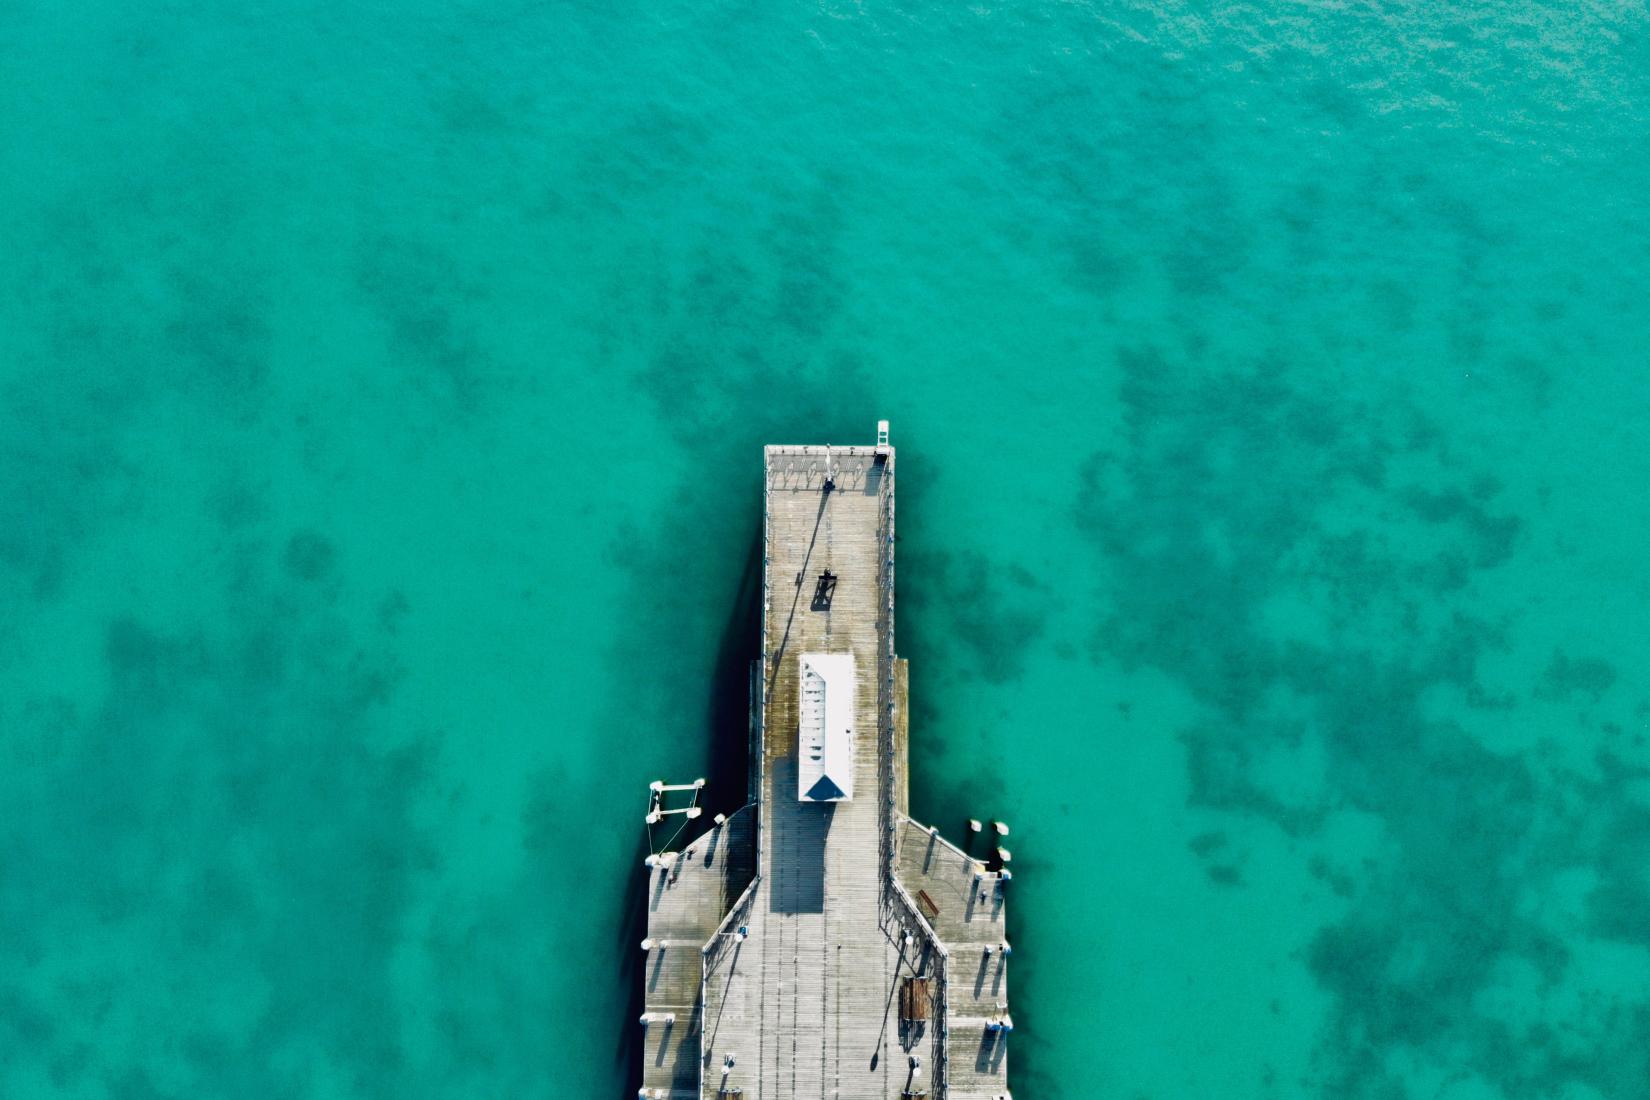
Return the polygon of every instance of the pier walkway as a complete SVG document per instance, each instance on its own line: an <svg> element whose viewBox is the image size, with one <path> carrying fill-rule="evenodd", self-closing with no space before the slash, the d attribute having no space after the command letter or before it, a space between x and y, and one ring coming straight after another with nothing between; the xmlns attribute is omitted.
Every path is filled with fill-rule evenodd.
<svg viewBox="0 0 1650 1100"><path fill-rule="evenodd" d="M893 655L894 455L868 447L768 447L765 454L764 595L762 656L752 675L752 805L652 872L643 1097L857 1100L921 1097L990 1100L1006 1095L1006 1033L988 1025L1006 1011L1006 956L983 960L985 947L1003 941L1004 892L998 879L958 849L906 819L906 664ZM843 730L840 696L852 684L852 728ZM798 777L806 762L811 784L822 769L834 779L801 791ZM742 863L731 850L747 840L754 856ZM851 770L845 761L845 742L824 743L830 737L851 737Z"/></svg>

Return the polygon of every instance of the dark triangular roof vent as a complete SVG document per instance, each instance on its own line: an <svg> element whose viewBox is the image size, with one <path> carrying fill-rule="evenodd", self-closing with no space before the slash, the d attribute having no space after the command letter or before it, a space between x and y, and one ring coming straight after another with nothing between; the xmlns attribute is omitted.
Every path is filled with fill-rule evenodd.
<svg viewBox="0 0 1650 1100"><path fill-rule="evenodd" d="M805 796L807 800L819 801L842 800L845 796L844 792L827 776L822 776L809 790Z"/></svg>

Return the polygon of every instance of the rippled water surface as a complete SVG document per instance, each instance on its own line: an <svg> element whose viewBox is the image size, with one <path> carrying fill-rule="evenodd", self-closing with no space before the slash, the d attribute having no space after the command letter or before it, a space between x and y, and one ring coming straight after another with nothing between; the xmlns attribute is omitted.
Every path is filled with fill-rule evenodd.
<svg viewBox="0 0 1650 1100"><path fill-rule="evenodd" d="M900 449L900 649L912 660L914 810L955 834L970 815L1015 826L1015 1092L1047 1098L1629 1098L1650 1096L1650 502L1650 198L1650 22L1642 2L1084 3L63 4L0 5L0 1092L9 1097L609 1097L630 1081L644 783L707 774L722 804L741 798L739 762L712 755L743 734L763 442L861 441L887 416Z"/></svg>

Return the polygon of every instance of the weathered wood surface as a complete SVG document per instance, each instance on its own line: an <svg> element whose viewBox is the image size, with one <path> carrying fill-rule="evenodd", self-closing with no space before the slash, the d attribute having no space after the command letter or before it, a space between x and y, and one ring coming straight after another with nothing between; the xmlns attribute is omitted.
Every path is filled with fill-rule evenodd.
<svg viewBox="0 0 1650 1100"><path fill-rule="evenodd" d="M767 448L763 659L753 671L751 806L729 821L717 844L743 844L747 859L712 868L703 838L673 867L653 874L648 933L666 944L648 953L647 1009L677 1014L675 1028L649 1027L642 1084L656 1096L712 1098L734 1088L752 1100L891 1100L908 1094L938 1096L942 1064L954 1100L982 1100L1006 1093L1006 1040L988 1038L983 1027L1006 1000L1006 959L996 953L982 965L985 945L1002 942L1003 896L994 875L976 882L974 861L908 819L907 664L893 656L892 549L894 456L879 464L872 448ZM802 803L797 792L799 657L804 652L853 653L856 667L854 798L834 804ZM829 606L815 606L815 586L827 569L837 578Z"/></svg>
<svg viewBox="0 0 1650 1100"><path fill-rule="evenodd" d="M896 875L912 894L949 954L947 1062L950 1100L984 1100L1001 1096L1007 1089L1007 1052L1012 1040L1002 1033L986 1031L987 1021L1004 1013L1008 1000L1007 978L1012 956L997 950L1006 941L1006 886L998 874L983 871L985 865L936 833L906 818L899 823ZM983 837L977 842L983 850L991 843Z"/></svg>
<svg viewBox="0 0 1650 1100"><path fill-rule="evenodd" d="M754 807L747 807L685 846L669 864L648 871L647 936L655 945L646 953L643 974L645 1012L652 1014L674 1014L674 1024L650 1023L644 1028L642 1086L676 1092L681 1096L699 1095L699 1013L703 947L754 876Z"/></svg>
<svg viewBox="0 0 1650 1100"><path fill-rule="evenodd" d="M902 1028L895 1000L901 980L933 965L925 944L905 945L900 929L886 919L884 875L879 856L895 762L888 760L890 677L886 525L893 464L878 464L869 448L768 449L767 456L767 543L769 591L765 615L765 707L761 804L765 814L759 893L750 920L751 938L723 957L706 986L706 1095L715 1096L726 1055L736 1056L727 1080L752 1098L898 1098L912 1079L909 1055L922 1057L921 1081L932 1072L931 1028ZM798 656L815 652L852 652L856 664L855 797L832 805L804 804L797 798ZM812 606L817 577L828 569L838 580L828 609ZM836 488L823 489L828 472Z"/></svg>

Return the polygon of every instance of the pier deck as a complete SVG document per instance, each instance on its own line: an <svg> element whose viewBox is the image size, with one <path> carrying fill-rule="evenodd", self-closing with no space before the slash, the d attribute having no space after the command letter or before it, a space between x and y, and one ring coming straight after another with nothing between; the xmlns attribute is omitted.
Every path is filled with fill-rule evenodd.
<svg viewBox="0 0 1650 1100"><path fill-rule="evenodd" d="M655 1021L647 1024L643 1043L644 1085L677 1097L698 1097L701 993L704 960L702 949L753 880L755 807L746 807L684 848L676 857L650 870L648 888L648 946L643 973L645 1010Z"/></svg>
<svg viewBox="0 0 1650 1100"><path fill-rule="evenodd" d="M1011 956L997 949L1006 941L1006 885L999 873L984 871L983 864L927 828L905 818L900 822L896 871L901 884L914 897L949 956L947 1051L948 1096L956 1100L999 1097L1006 1091L1008 1035L988 1029L987 1023L1006 1014L1008 970Z"/></svg>
<svg viewBox="0 0 1650 1100"><path fill-rule="evenodd" d="M982 964L984 945L1002 941L1003 893L994 875L977 879L974 860L907 820L905 666L893 649L893 455L867 447L768 447L766 451L763 655L753 674L752 804L721 828L718 844L750 839L754 877L741 895L738 862L713 873L702 838L656 876L650 935L647 1012L675 1014L671 1029L650 1022L643 1069L643 1096L679 1099L739 1096L759 1100L880 1100L924 1096L974 1100L1005 1095L1006 1038L985 1028L1006 1000L1006 959ZM836 801L803 801L798 791L803 654L853 655L852 797Z"/></svg>
<svg viewBox="0 0 1650 1100"><path fill-rule="evenodd" d="M913 1080L926 1086L933 1067L929 1028L901 1029L898 984L928 964L927 944L904 945L903 928L886 917L881 833L892 770L885 749L890 674L887 537L894 471L868 448L770 448L767 453L767 558L761 806L763 813L758 892L746 942L726 957L706 986L705 1095L715 1096L726 1054L736 1056L725 1082L749 1097L899 1097ZM851 653L855 658L854 798L819 805L798 799L799 655L812 652ZM827 607L815 602L818 578L827 571L837 579ZM913 1052L924 1064L914 1076L908 1061ZM824 491L828 471L836 488Z"/></svg>

